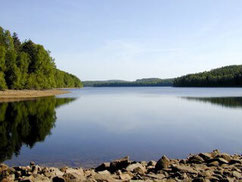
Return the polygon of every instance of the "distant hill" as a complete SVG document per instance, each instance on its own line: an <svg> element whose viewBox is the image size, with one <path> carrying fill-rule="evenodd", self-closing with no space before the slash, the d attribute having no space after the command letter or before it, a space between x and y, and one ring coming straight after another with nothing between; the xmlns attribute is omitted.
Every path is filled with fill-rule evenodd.
<svg viewBox="0 0 242 182"><path fill-rule="evenodd" d="M212 70L207 72L207 71L199 73L193 74L189 74L175 79L174 82L174 86L179 87L242 87L242 65L230 65L232 66L227 66L215 69Z"/></svg>
<svg viewBox="0 0 242 182"><path fill-rule="evenodd" d="M172 86L173 84L173 79L168 79L150 78L142 78L144 79L139 79L135 81L114 80L100 81L84 81L82 82L84 87L138 87L147 86L151 87L160 86Z"/></svg>

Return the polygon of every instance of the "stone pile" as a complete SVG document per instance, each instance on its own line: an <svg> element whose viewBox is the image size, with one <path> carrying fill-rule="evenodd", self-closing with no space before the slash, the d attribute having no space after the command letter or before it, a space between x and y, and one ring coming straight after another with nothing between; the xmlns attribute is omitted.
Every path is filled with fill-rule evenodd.
<svg viewBox="0 0 242 182"><path fill-rule="evenodd" d="M170 159L163 155L160 160L145 162L146 161L138 162L129 160L129 157L125 157L111 162L104 163L96 168L92 169L73 168L67 167L62 168L46 167L40 167L32 162L29 166L9 167L3 164L0 165L0 179L4 182L18 181L25 182L36 182L40 181L49 182L51 181L56 182L77 182L81 181L92 182L102 182L125 181L155 181L159 182L166 181L174 182L178 181L193 182L217 182L215 181L230 182L235 181L242 182L242 155L231 155L224 153L220 153L217 149L210 153L202 153L195 155L191 155L186 159Z"/></svg>

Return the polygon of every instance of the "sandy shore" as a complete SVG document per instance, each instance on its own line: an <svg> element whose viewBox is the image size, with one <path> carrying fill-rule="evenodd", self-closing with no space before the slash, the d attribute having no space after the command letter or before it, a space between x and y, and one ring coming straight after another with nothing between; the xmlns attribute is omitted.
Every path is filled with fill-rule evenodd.
<svg viewBox="0 0 242 182"><path fill-rule="evenodd" d="M70 92L65 90L59 89L53 89L49 90L10 90L0 91L0 102L3 102L16 101L30 99L40 97L44 97L57 95L69 93Z"/></svg>

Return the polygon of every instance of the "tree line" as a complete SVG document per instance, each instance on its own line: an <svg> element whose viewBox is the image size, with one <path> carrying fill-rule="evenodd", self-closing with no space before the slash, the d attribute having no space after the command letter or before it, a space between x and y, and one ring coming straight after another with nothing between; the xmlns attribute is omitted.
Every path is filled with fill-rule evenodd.
<svg viewBox="0 0 242 182"><path fill-rule="evenodd" d="M139 79L135 81L130 81L116 80L98 81L84 81L83 83L84 87L143 87L150 86L148 87L166 86L172 86L173 84L173 79L167 79L151 78L148 78L144 79Z"/></svg>
<svg viewBox="0 0 242 182"><path fill-rule="evenodd" d="M227 66L220 68L214 69L210 71L206 72L206 71L201 73L193 74L186 75L175 79L174 82L174 86L181 87L241 87L242 85L242 65L230 65L232 66Z"/></svg>
<svg viewBox="0 0 242 182"><path fill-rule="evenodd" d="M50 55L50 51L46 50L42 45L36 44L32 41L28 40L21 42L16 33L11 34L9 30L4 30L1 26L0 29L0 90L11 89L44 89L57 88L78 87L82 87L81 81L75 76L66 72L57 69L54 60Z"/></svg>

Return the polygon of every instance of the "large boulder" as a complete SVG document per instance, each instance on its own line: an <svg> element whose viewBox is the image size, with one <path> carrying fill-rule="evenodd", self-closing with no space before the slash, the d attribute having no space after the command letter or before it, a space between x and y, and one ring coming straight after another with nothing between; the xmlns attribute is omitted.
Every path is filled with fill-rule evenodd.
<svg viewBox="0 0 242 182"><path fill-rule="evenodd" d="M125 169L131 162L130 163L129 158L127 155L126 157L116 160L115 160L110 163L110 167L109 171L113 173L114 172L120 169Z"/></svg>
<svg viewBox="0 0 242 182"><path fill-rule="evenodd" d="M169 164L170 166L170 161L165 155L163 156L162 157L160 160L158 160L155 166L156 171L157 170L161 170L165 168L168 168Z"/></svg>
<svg viewBox="0 0 242 182"><path fill-rule="evenodd" d="M131 164L125 168L127 169L125 170L132 172L136 172L142 174L144 174L147 170L146 169L142 164L138 163L133 163L135 164Z"/></svg>
<svg viewBox="0 0 242 182"><path fill-rule="evenodd" d="M83 181L85 179L84 174L84 172L82 168L77 168L75 169L71 168L67 168L64 175L63 176L66 182L72 182Z"/></svg>
<svg viewBox="0 0 242 182"><path fill-rule="evenodd" d="M189 163L193 163L200 164L204 162L204 160L201 156L197 155L192 155L194 156L189 157L187 161Z"/></svg>
<svg viewBox="0 0 242 182"><path fill-rule="evenodd" d="M97 167L96 166L95 171L100 171L109 170L110 168L110 163L108 162L104 162L106 163L103 163Z"/></svg>

